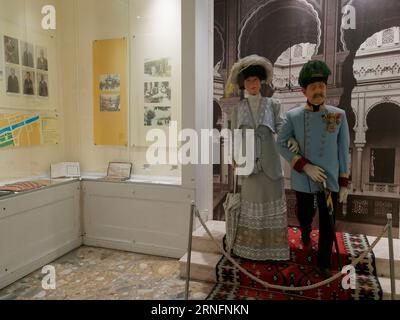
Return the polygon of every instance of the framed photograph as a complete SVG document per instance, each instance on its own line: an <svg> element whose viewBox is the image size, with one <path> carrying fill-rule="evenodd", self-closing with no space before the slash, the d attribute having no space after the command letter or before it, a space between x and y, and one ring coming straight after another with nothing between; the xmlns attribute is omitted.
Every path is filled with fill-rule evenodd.
<svg viewBox="0 0 400 320"><path fill-rule="evenodd" d="M100 97L100 111L103 112L119 112L120 110L120 95L106 94L102 94Z"/></svg>
<svg viewBox="0 0 400 320"><path fill-rule="evenodd" d="M171 90L169 81L164 81L162 82L145 82L144 85L144 102L147 103L152 103L163 104L167 105L171 103Z"/></svg>
<svg viewBox="0 0 400 320"><path fill-rule="evenodd" d="M108 74L104 75L101 75L100 78L99 89L102 91L120 91L120 75L118 74Z"/></svg>
<svg viewBox="0 0 400 320"><path fill-rule="evenodd" d="M26 95L31 96L35 95L35 88L36 76L34 71L30 70L23 69L22 71L23 87L23 94Z"/></svg>
<svg viewBox="0 0 400 320"><path fill-rule="evenodd" d="M144 66L144 70L145 76L149 77L158 78L162 78L171 77L171 69L172 71L171 63L171 59L169 58L160 58L162 59L152 60L146 60Z"/></svg>
<svg viewBox="0 0 400 320"><path fill-rule="evenodd" d="M19 43L18 39L7 36L4 36L4 51L5 61L8 63L16 64L20 64L19 61Z"/></svg>
<svg viewBox="0 0 400 320"><path fill-rule="evenodd" d="M20 42L21 46L21 60L22 66L32 68L34 68L34 45L30 43L23 41Z"/></svg>
<svg viewBox="0 0 400 320"><path fill-rule="evenodd" d="M6 65L6 92L10 94L19 94L22 92L21 91L20 67L11 65Z"/></svg>
<svg viewBox="0 0 400 320"><path fill-rule="evenodd" d="M47 71L49 70L48 65L47 49L45 47L37 46L36 49L36 54L37 60L36 67L38 70Z"/></svg>
<svg viewBox="0 0 400 320"><path fill-rule="evenodd" d="M144 126L169 126L171 119L171 107L169 106L146 106L144 109Z"/></svg>
<svg viewBox="0 0 400 320"><path fill-rule="evenodd" d="M41 72L37 72L37 92L39 97L48 98L49 96L48 76L48 74Z"/></svg>

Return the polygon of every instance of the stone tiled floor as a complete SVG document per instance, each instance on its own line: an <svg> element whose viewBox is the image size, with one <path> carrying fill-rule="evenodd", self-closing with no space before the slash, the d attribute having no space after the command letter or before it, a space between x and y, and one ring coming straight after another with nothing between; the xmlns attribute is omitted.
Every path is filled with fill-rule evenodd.
<svg viewBox="0 0 400 320"><path fill-rule="evenodd" d="M55 266L56 274L56 290L44 290L41 283L44 276L40 269L0 291L0 300L99 300L175 300L184 298L185 281L179 277L179 260L98 248L82 247L64 256L49 265ZM212 284L191 281L190 288L190 299L204 300L212 288Z"/></svg>

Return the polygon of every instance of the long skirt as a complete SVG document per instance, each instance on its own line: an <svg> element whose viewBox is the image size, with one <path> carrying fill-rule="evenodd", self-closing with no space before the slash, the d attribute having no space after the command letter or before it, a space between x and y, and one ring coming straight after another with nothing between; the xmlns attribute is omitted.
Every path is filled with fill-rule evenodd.
<svg viewBox="0 0 400 320"><path fill-rule="evenodd" d="M283 179L275 180L270 179L263 171L246 177L242 177L241 210L237 228L236 239L233 248L233 253L240 257L253 260L289 260L290 256L288 240L288 233L287 210Z"/></svg>

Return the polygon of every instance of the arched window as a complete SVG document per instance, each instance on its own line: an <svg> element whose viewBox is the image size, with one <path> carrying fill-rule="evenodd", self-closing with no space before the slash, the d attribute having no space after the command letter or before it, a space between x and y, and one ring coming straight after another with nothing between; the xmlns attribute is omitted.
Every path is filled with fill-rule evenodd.
<svg viewBox="0 0 400 320"><path fill-rule="evenodd" d="M382 44L390 44L394 42L394 30L392 29L388 29L384 31L382 37Z"/></svg>
<svg viewBox="0 0 400 320"><path fill-rule="evenodd" d="M296 45L294 49L294 58L301 58L302 56L302 54L303 50L301 45Z"/></svg>
<svg viewBox="0 0 400 320"><path fill-rule="evenodd" d="M377 45L377 36L375 35L367 39L366 44L365 42L366 46L366 47L371 48L376 47Z"/></svg>

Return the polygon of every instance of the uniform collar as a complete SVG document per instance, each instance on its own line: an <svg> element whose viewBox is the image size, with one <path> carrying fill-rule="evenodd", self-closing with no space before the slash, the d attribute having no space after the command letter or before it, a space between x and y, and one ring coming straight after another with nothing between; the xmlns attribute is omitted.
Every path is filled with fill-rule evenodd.
<svg viewBox="0 0 400 320"><path fill-rule="evenodd" d="M326 103L324 103L324 104L320 106L319 111L314 111L313 106L312 106L307 102L305 106L305 109L308 111L313 112L317 112L324 111L326 108Z"/></svg>

